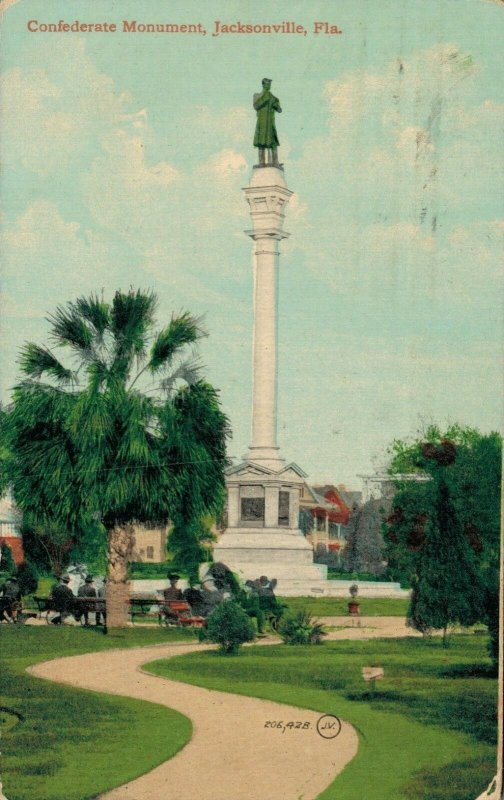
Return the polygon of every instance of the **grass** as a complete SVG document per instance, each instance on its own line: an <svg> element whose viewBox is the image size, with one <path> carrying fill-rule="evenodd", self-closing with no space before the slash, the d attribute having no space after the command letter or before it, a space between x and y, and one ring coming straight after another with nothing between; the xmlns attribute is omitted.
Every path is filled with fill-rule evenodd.
<svg viewBox="0 0 504 800"><path fill-rule="evenodd" d="M486 654L486 637L452 635L450 648L444 649L438 639L428 640L416 639L326 642L322 647L296 647L281 645L264 648L246 648L238 656L223 657L211 651L151 663L148 668L156 674L214 689L254 696L337 715L350 721L359 732L359 753L321 796L319 800L361 800L364 788L372 783L374 800L473 800L493 777L495 770L497 684ZM379 663L386 675L373 695L361 677L361 667Z"/></svg>
<svg viewBox="0 0 504 800"><path fill-rule="evenodd" d="M328 565L328 578L334 580L357 581L386 582L390 582L391 578L385 575L376 575L372 573L364 572L342 572L340 568Z"/></svg>
<svg viewBox="0 0 504 800"><path fill-rule="evenodd" d="M7 709L0 718L2 737L2 782L10 800L90 800L100 793L141 775L172 756L185 745L191 735L191 723L186 717L164 706L82 690L51 683L26 674L26 667L44 660L102 650L150 645L194 637L190 632L161 629L131 629L110 632L108 637L93 629L61 627L0 626L2 660L0 667L2 693L0 705Z"/></svg>
<svg viewBox="0 0 504 800"><path fill-rule="evenodd" d="M297 611L301 609L305 609L315 616L348 616L348 603L351 598L344 598L324 597L298 597L280 598L281 602L288 606L288 610ZM410 602L407 598L357 598L360 608L360 614L364 616L394 616L405 617Z"/></svg>

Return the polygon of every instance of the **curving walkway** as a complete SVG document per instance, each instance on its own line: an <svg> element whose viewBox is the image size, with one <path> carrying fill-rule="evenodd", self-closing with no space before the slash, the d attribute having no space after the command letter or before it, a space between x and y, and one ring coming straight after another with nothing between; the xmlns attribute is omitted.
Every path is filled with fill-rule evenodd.
<svg viewBox="0 0 504 800"><path fill-rule="evenodd" d="M261 800L274 797L278 800L314 800L357 753L358 736L350 724L343 722L341 733L334 739L324 739L315 731L319 713L262 700L210 690L153 676L141 670L141 665L158 658L168 658L206 648L198 644L171 644L123 650L111 650L54 660L33 666L28 671L38 677L82 688L155 702L177 710L191 718L194 733L188 744L174 757L143 776L101 796L105 800L177 800L182 797L209 800ZM363 618L359 625L331 632L329 639L351 639L412 635L402 620L395 618ZM309 729L276 729L264 726L269 721L310 723ZM349 618L327 618L327 624L346 624ZM264 640L264 645L278 640Z"/></svg>

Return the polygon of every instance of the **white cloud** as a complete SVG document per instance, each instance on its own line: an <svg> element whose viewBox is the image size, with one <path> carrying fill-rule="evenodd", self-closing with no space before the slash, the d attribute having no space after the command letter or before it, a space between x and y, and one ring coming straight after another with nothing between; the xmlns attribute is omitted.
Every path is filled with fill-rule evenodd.
<svg viewBox="0 0 504 800"><path fill-rule="evenodd" d="M49 39L46 49L40 43L40 67L22 69L18 67L7 71L1 78L2 113L1 128L4 156L11 165L20 164L26 169L43 176L65 170L71 162L77 161L86 150L91 150L98 139L114 125L132 126L138 123L138 116L129 113L130 97L125 93L116 92L112 78L97 69L86 53L84 40L72 37L71 42L59 37ZM56 69L59 64L64 64L64 70Z"/></svg>
<svg viewBox="0 0 504 800"><path fill-rule="evenodd" d="M102 285L105 275L109 278L117 274L109 261L109 249L102 237L94 231L83 229L79 223L65 220L54 203L44 200L40 200L31 204L15 221L13 225L5 229L1 237L3 257L3 277L7 286L16 286L16 295L25 301L29 297L31 305L37 297L37 306L46 310L62 299L67 299L82 290L95 287L97 282Z"/></svg>

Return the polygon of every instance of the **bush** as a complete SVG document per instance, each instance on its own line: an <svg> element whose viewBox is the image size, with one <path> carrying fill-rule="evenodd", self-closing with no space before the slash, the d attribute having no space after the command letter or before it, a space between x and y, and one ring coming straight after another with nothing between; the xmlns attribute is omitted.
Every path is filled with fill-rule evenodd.
<svg viewBox="0 0 504 800"><path fill-rule="evenodd" d="M322 644L322 638L326 633L323 625L314 620L307 610L301 610L284 618L279 625L279 632L285 644Z"/></svg>
<svg viewBox="0 0 504 800"><path fill-rule="evenodd" d="M254 628L250 619L242 608L233 601L229 600L221 603L210 615L208 619L206 636L209 641L219 644L221 651L228 654L236 653L242 643L254 640Z"/></svg>

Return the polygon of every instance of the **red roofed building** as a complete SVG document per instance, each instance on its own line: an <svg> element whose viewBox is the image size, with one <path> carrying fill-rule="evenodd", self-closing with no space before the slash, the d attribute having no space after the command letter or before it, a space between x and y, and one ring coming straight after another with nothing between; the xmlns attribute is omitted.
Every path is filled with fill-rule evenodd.
<svg viewBox="0 0 504 800"><path fill-rule="evenodd" d="M18 567L24 560L24 554L22 537L19 529L18 518L14 504L8 495L0 499L0 545L5 544L10 548L15 563Z"/></svg>
<svg viewBox="0 0 504 800"><path fill-rule="evenodd" d="M301 492L300 501L300 509L304 519L304 527L306 535L316 550L318 544L324 545L329 551L338 552L343 549L346 541L346 535L345 528L348 524L352 511L352 497L354 493L343 492L340 488L330 485L309 487L306 483Z"/></svg>

